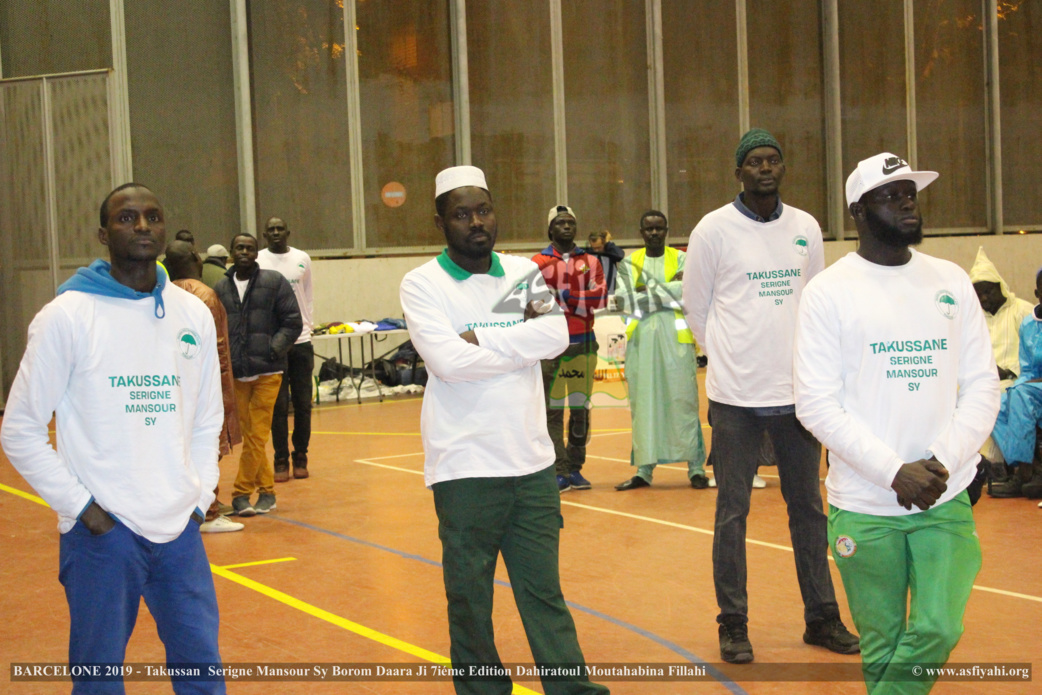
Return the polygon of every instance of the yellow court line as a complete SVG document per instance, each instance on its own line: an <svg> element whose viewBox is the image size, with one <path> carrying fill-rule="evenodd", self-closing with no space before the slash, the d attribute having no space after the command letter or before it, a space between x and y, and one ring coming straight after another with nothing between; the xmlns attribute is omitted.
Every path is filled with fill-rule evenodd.
<svg viewBox="0 0 1042 695"><path fill-rule="evenodd" d="M451 663L449 658L354 622L300 600L283 592L237 574L222 567L210 565L213 573L290 607L363 637L418 658L437 664L447 665ZM513 693L520 695L539 695L536 691L514 684Z"/></svg>
<svg viewBox="0 0 1042 695"><path fill-rule="evenodd" d="M231 568L243 567L295 560L295 558L282 558L270 560L221 566L210 564L212 573L248 588L298 610L364 637L419 658L435 663L447 665L451 663L449 658L379 632L314 606L282 592L232 572ZM5 485L0 484L1 490L44 506L49 506L42 498ZM539 695L537 692L515 684L512 692L519 695Z"/></svg>
<svg viewBox="0 0 1042 695"><path fill-rule="evenodd" d="M408 432L362 432L340 431L312 431L312 434L325 435L340 435L363 436L401 436L418 437L422 435L418 432L414 433Z"/></svg>
<svg viewBox="0 0 1042 695"><path fill-rule="evenodd" d="M7 492L11 494L28 500L49 508L49 506L42 498L27 492L1 484L0 485L0 490Z"/></svg>
<svg viewBox="0 0 1042 695"><path fill-rule="evenodd" d="M222 566L222 569L229 570L239 568L264 565L285 562L298 560L292 557L283 558L250 562L226 565Z"/></svg>

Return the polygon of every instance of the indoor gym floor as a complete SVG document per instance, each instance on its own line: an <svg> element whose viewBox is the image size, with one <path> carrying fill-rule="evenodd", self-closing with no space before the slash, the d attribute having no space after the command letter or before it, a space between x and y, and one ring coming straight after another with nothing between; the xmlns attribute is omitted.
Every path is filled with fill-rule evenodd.
<svg viewBox="0 0 1042 695"><path fill-rule="evenodd" d="M324 403L314 409L309 479L277 485L278 511L246 520L244 532L205 535L221 613L221 652L226 664L422 664L448 659L449 645L437 526L431 493L423 486L418 397L404 397L379 403ZM651 488L619 493L613 486L631 476L628 409L595 409L585 474L595 487L562 494L561 577L587 661L599 664L708 664L704 680L604 680L613 693L817 693L860 694L866 691L848 666L859 661L802 644L803 619L783 501L774 468L760 471L769 487L754 491L748 530L750 633L757 661L749 667L719 664L711 558L715 490L691 490L682 465L660 467ZM68 616L63 590L57 579L58 539L55 517L4 458L0 464L0 554L4 587L0 595L0 693L68 693L70 683L12 682L10 663L62 662L66 659ZM974 510L985 558L966 613L964 637L949 661L961 665L1032 662L1042 647L1042 511L1030 500L995 500L985 497ZM450 681L228 681L229 693L295 693L451 694ZM497 643L503 662L531 662L526 640L500 561L495 612ZM126 657L129 663L163 663L163 648L144 605ZM1036 681L939 681L934 693L1042 693ZM228 502L239 448L221 463L222 501ZM169 682L127 682L128 693L170 693ZM831 569L845 623L853 629L838 570ZM517 680L514 693L544 692L537 679Z"/></svg>

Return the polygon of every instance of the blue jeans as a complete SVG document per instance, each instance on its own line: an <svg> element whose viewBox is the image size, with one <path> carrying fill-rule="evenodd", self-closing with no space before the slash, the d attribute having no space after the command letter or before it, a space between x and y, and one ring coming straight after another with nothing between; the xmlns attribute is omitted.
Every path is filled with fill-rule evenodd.
<svg viewBox="0 0 1042 695"><path fill-rule="evenodd" d="M712 430L712 460L718 488L713 547L714 582L720 611L718 623L728 619L747 621L746 521L749 512L752 483L759 464L763 432L767 433L775 449L782 494L787 506L790 535L794 551L797 575L805 610L805 622L810 622L840 616L828 563L827 517L824 513L819 480L821 446L799 422L794 414L758 416L750 409L710 401L709 413Z"/></svg>
<svg viewBox="0 0 1042 695"><path fill-rule="evenodd" d="M61 537L59 578L65 589L70 612L69 664L123 664L127 644L133 630L142 596L155 620L159 636L166 647L167 666L190 664L199 666L205 679L208 665L221 665L218 644L218 610L212 577L197 523L193 519L178 538L167 543L156 543L134 533L120 521L107 533L95 536L80 522ZM192 681L175 678L172 687L177 694L224 694L226 688L222 678ZM78 680L73 678L73 695L92 693L125 693L122 678L111 680Z"/></svg>

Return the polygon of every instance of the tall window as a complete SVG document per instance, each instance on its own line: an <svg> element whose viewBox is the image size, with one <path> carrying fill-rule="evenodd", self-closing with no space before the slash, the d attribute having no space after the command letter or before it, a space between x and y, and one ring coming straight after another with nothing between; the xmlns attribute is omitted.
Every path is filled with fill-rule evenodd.
<svg viewBox="0 0 1042 695"><path fill-rule="evenodd" d="M248 3L254 132L257 222L261 228L272 215L284 219L294 234L292 244L307 249L342 249L354 246L351 216L351 188L344 41L343 8L328 0L275 0L271 2Z"/></svg>
<svg viewBox="0 0 1042 695"><path fill-rule="evenodd" d="M861 0L839 0L839 34L843 169L843 182L861 160L886 151L908 158L906 82L904 11L904 0L876 0L867 4ZM846 230L855 229L849 214L844 214Z"/></svg>
<svg viewBox="0 0 1042 695"><path fill-rule="evenodd" d="M781 193L783 200L813 215L824 226L826 221L825 154L821 14L818 0L792 0L782 3L765 0L747 0L747 14L750 109L750 126L768 129L781 143L787 170Z"/></svg>
<svg viewBox="0 0 1042 695"><path fill-rule="evenodd" d="M729 202L737 193L739 186L734 176L734 152L739 138L738 111L736 17L734 4L709 0L662 0L662 11L669 215L674 245L686 243L687 236L704 214Z"/></svg>
<svg viewBox="0 0 1042 695"><path fill-rule="evenodd" d="M546 2L503 3L497 0L470 0L467 4L467 21L472 157L473 163L485 171L495 199L500 242L529 242L545 239L546 212L556 201L550 13Z"/></svg>
<svg viewBox="0 0 1042 695"><path fill-rule="evenodd" d="M358 58L361 87L361 110L367 247L439 245L445 242L432 223L434 183L438 171L455 163L455 126L452 90L450 33L447 1L397 0L393 2L357 2Z"/></svg>
<svg viewBox="0 0 1042 695"><path fill-rule="evenodd" d="M983 230L987 227L987 192L985 130L985 98L981 2L977 0L917 0L914 6L917 116L918 168L940 171L940 177L926 192L923 199L924 225L935 230L963 228Z"/></svg>
<svg viewBox="0 0 1042 695"><path fill-rule="evenodd" d="M1013 229L1042 229L1042 188L1026 172L1034 170L1038 160L1038 133L1039 115L1042 111L1042 66L1035 57L1042 54L1042 3L1035 1L1000 2L999 39L1004 226Z"/></svg>
<svg viewBox="0 0 1042 695"><path fill-rule="evenodd" d="M224 0L183 0L177 3L125 3L131 139L135 180L152 188L164 204L168 229L189 228L194 234L198 245L227 244L232 232L239 229L238 175L229 4Z"/></svg>
<svg viewBox="0 0 1042 695"><path fill-rule="evenodd" d="M562 3L569 203L576 211L582 240L591 232L606 228L618 237L636 238L640 214L651 204L647 41L645 27L644 3L627 0L570 0Z"/></svg>

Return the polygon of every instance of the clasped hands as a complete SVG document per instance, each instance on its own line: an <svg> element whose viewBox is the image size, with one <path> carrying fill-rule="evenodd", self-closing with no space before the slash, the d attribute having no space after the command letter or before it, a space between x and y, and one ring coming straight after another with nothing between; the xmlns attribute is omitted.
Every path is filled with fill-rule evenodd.
<svg viewBox="0 0 1042 695"><path fill-rule="evenodd" d="M934 505L947 489L946 482L949 476L947 469L934 457L928 459L922 459L902 465L892 482L892 488L897 494L898 503L910 511L913 504L921 510L925 511Z"/></svg>

